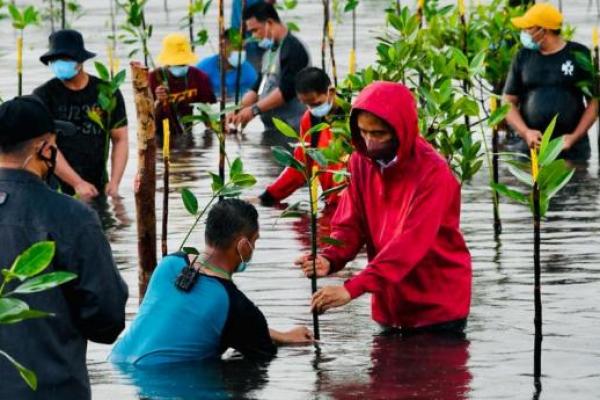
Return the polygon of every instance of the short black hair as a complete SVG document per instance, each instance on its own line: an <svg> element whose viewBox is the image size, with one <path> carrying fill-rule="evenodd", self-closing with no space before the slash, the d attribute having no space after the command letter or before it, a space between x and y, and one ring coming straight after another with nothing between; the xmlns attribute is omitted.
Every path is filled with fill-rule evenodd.
<svg viewBox="0 0 600 400"><path fill-rule="evenodd" d="M306 94L306 93L315 92L320 94L327 92L331 85L331 81L328 75L322 69L315 67L306 67L298 72L295 79L295 88L296 92Z"/></svg>
<svg viewBox="0 0 600 400"><path fill-rule="evenodd" d="M207 217L205 233L205 240L208 245L221 249L227 249L239 235L245 235L250 237L258 231L258 214L256 208L248 202L233 198L228 198L220 201L211 208Z"/></svg>
<svg viewBox="0 0 600 400"><path fill-rule="evenodd" d="M0 143L0 154L5 154L12 155L16 156L23 155L28 151L34 139L28 139L30 140L21 141L16 143L1 145Z"/></svg>
<svg viewBox="0 0 600 400"><path fill-rule="evenodd" d="M243 21L253 18L262 23L266 22L269 19L271 19L278 23L281 22L280 18L275 8L272 4L262 1L245 9L243 15Z"/></svg>

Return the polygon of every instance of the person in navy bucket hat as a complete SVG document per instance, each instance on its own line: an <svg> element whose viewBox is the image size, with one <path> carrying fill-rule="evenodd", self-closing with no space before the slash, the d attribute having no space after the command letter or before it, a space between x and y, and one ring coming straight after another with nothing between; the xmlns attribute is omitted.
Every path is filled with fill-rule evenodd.
<svg viewBox="0 0 600 400"><path fill-rule="evenodd" d="M82 35L78 31L67 29L52 33L49 38L49 50L40 57L41 62L46 65L55 58L67 57L79 63L82 63L96 56L96 54L85 49Z"/></svg>

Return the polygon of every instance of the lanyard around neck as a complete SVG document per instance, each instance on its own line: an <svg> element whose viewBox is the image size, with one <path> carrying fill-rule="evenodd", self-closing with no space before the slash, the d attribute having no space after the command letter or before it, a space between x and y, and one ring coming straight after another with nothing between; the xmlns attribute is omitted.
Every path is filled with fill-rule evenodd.
<svg viewBox="0 0 600 400"><path fill-rule="evenodd" d="M198 262L205 268L209 270L217 275L222 278L227 280L231 280L233 275L229 272L223 269L212 264L205 260L202 260Z"/></svg>

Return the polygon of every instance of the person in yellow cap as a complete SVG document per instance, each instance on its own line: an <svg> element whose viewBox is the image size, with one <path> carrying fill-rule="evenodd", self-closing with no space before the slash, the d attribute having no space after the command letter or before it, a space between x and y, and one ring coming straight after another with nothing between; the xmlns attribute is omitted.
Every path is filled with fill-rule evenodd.
<svg viewBox="0 0 600 400"><path fill-rule="evenodd" d="M188 131L191 126L182 122L182 117L193 114L191 103L215 103L216 99L208 75L191 65L198 61L198 57L193 53L187 36L179 33L173 33L168 35L163 39L161 52L157 60L161 66L150 73L149 81L151 90L155 98L155 114L157 135L162 138L162 120L168 117L171 134L177 135Z"/></svg>
<svg viewBox="0 0 600 400"><path fill-rule="evenodd" d="M541 142L542 133L556 115L559 115L553 137L564 136L564 144L562 157L575 161L583 161L589 159L591 151L587 132L596 120L598 111L598 102L590 96L593 86L593 74L585 64L591 65L591 54L589 49L582 44L564 40L561 36L563 17L557 8L548 3L540 3L533 6L521 17L513 18L512 23L521 30L521 40L523 47L517 54L512 63L504 88L504 99L514 106L506 117L507 123L523 138L522 150L526 151L525 144L530 148L538 147ZM590 63L581 63L582 59L590 60Z"/></svg>

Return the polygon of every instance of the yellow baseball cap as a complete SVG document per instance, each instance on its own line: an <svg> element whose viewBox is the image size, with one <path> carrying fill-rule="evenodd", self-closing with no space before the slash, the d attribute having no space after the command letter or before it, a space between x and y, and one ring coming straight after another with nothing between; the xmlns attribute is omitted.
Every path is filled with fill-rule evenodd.
<svg viewBox="0 0 600 400"><path fill-rule="evenodd" d="M162 49L157 59L160 64L164 66L185 65L195 64L199 58L192 52L190 43L188 39L184 34L178 33L171 33L164 37L162 44Z"/></svg>
<svg viewBox="0 0 600 400"><path fill-rule="evenodd" d="M526 29L537 26L547 29L556 30L560 29L562 25L563 17L559 10L550 3L539 3L534 5L522 16L513 18L512 21L513 25L521 29Z"/></svg>

